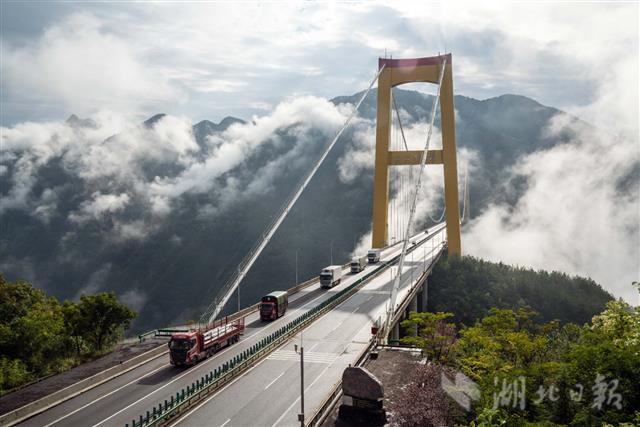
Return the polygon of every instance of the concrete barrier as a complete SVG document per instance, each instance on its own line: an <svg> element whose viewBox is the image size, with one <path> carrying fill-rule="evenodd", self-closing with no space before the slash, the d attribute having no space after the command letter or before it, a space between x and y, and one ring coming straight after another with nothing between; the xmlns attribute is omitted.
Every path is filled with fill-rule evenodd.
<svg viewBox="0 0 640 427"><path fill-rule="evenodd" d="M40 413L86 391L134 369L154 359L162 356L169 352L166 343L155 348L92 376L46 396L12 411L0 416L0 426L12 426Z"/></svg>

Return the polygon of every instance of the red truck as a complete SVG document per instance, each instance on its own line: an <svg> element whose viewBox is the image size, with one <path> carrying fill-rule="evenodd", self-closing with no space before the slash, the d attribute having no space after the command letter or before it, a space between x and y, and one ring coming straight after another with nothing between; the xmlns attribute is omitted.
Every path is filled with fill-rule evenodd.
<svg viewBox="0 0 640 427"><path fill-rule="evenodd" d="M170 351L170 363L175 366L192 365L210 356L224 346L233 344L238 341L245 327L244 322L244 318L240 318L230 321L226 318L211 324L204 328L197 329L187 332L173 333L168 344Z"/></svg>
<svg viewBox="0 0 640 427"><path fill-rule="evenodd" d="M263 321L276 319L284 315L288 306L288 295L286 291L276 291L262 297L260 307L260 316Z"/></svg>

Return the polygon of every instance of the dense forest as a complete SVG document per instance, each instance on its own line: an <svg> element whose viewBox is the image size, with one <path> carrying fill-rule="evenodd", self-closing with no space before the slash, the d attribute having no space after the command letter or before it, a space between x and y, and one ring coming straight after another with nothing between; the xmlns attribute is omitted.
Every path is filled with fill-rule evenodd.
<svg viewBox="0 0 640 427"><path fill-rule="evenodd" d="M454 314L453 320L458 324L471 325L486 315L491 307L514 309L522 307L530 307L538 313L540 320L547 322L557 320L563 323L570 322L581 324L589 322L594 315L601 312L613 297L600 286L591 279L580 277L571 277L564 273L541 271L495 263L467 256L461 257L442 258L429 278L428 312L450 312Z"/></svg>
<svg viewBox="0 0 640 427"><path fill-rule="evenodd" d="M430 287L436 307L447 307L446 311L413 313L402 324L405 334L401 342L422 348L427 363L418 364L401 400L392 403L394 422L400 425L545 426L640 425L640 307L633 307L621 300L613 300L593 282L554 273L536 272L466 257L443 259L434 272ZM443 375L456 382L456 390L446 389ZM468 378L461 382L460 373ZM465 398L470 407L464 409Z"/></svg>
<svg viewBox="0 0 640 427"><path fill-rule="evenodd" d="M69 301L61 302L26 282L18 281L11 283L0 272L0 394L41 377L64 371L85 361L93 359L111 350L122 336L124 330L137 313L118 302L114 293L101 293L81 296L79 302Z"/></svg>

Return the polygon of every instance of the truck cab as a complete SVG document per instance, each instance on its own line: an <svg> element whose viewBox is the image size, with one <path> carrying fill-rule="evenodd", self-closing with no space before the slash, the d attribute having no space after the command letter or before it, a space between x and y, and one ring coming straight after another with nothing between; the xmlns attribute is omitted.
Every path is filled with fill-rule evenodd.
<svg viewBox="0 0 640 427"><path fill-rule="evenodd" d="M188 332L184 333L177 333L172 335L168 344L170 351L170 363L174 365L190 365L196 362L196 357L199 352L199 348L197 334L194 332Z"/></svg>
<svg viewBox="0 0 640 427"><path fill-rule="evenodd" d="M367 262L367 256L365 255L366 256L361 256L353 258L350 264L350 271L355 274L360 272L364 270L366 266Z"/></svg>
<svg viewBox="0 0 640 427"><path fill-rule="evenodd" d="M342 270L342 266L338 265L333 265L325 268L321 271L319 278L320 283L322 288L330 288L335 286L341 282Z"/></svg>
<svg viewBox="0 0 640 427"><path fill-rule="evenodd" d="M368 251L367 256L368 261L370 264L374 264L380 261L381 249L372 249Z"/></svg>
<svg viewBox="0 0 640 427"><path fill-rule="evenodd" d="M262 297L260 305L260 317L262 321L270 320L274 320L284 315L288 306L288 295L286 291L276 291Z"/></svg>

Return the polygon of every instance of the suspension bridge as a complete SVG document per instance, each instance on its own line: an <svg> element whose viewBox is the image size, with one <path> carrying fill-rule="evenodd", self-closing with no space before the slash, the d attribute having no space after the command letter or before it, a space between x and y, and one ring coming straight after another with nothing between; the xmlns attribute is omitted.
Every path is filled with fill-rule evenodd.
<svg viewBox="0 0 640 427"><path fill-rule="evenodd" d="M346 264L340 284L324 290L317 279L298 284L289 291L289 308L283 316L269 323L261 323L257 305L239 309L227 319L243 318L246 326L239 342L224 348L186 371L169 365L168 349L164 344L130 364L51 395L0 417L0 425L43 426L125 426L130 427L175 425L194 426L243 426L318 425L339 394L340 379L344 368L359 364L375 346L399 339L399 324L410 311L425 310L427 306L429 275L440 256L461 254L460 228L469 211L466 172L463 181L462 214L460 209L454 121L452 56L447 54L433 57L409 59L379 59L378 69L349 116L283 205L229 280L201 316L198 327L205 329L214 323L239 289L243 280L333 148L338 143L365 99L377 84L377 111L371 248L380 249L380 262L367 265L363 271L351 275ZM437 86L425 133L417 150L410 150L401 114L394 97L394 87L410 82L427 82ZM417 230L416 211L421 196L435 187L425 169L442 165L443 169L444 204L440 218L430 217L435 225L425 230ZM440 111L441 148L435 148L432 139L438 107ZM304 350L304 363L300 363L300 355Z"/></svg>

